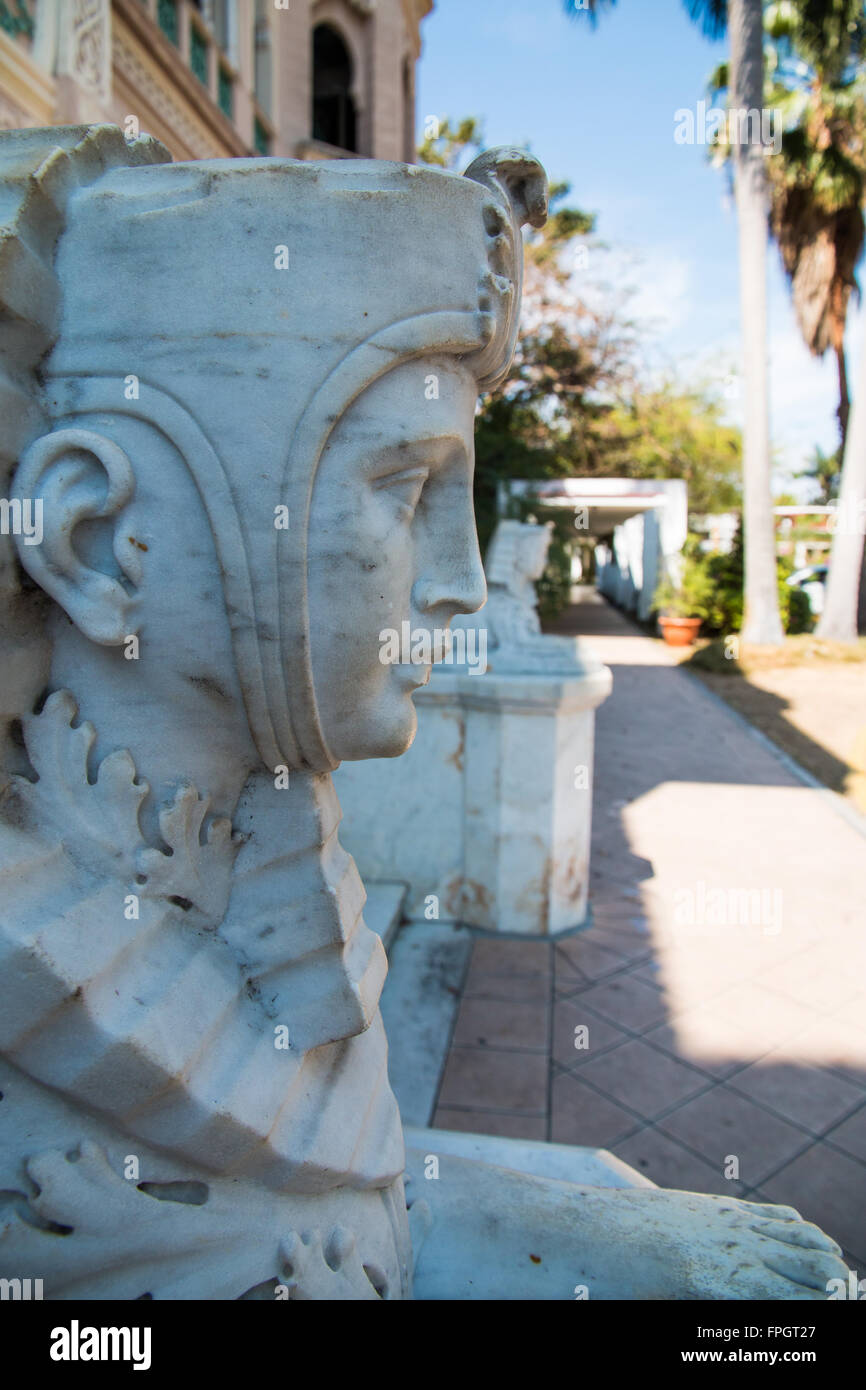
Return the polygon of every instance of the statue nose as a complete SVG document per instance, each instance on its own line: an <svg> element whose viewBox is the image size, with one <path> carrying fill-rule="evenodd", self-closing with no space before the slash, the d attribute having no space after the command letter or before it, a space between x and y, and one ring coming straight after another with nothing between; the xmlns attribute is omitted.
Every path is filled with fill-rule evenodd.
<svg viewBox="0 0 866 1390"><path fill-rule="evenodd" d="M459 574L431 576L420 579L416 584L413 591L414 606L421 612L430 613L437 609L448 613L449 617L458 614L471 614L482 607L487 597L487 588L483 568L479 559L471 568Z"/></svg>

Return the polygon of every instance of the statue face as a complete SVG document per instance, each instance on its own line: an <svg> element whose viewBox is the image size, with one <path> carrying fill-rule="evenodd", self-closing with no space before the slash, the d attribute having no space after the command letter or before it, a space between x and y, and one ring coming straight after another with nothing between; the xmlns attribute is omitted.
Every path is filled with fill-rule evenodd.
<svg viewBox="0 0 866 1390"><path fill-rule="evenodd" d="M544 570L550 543L550 533L546 525L528 530L523 534L524 567L526 575L531 581L540 578Z"/></svg>
<svg viewBox="0 0 866 1390"><path fill-rule="evenodd" d="M436 649L435 634L446 630L455 614L475 612L485 601L486 589L476 535L472 495L474 418L477 384L472 374L452 358L422 359L394 369L365 391L340 420L324 450L315 482L309 522L308 581L313 677L320 720L327 745L337 760L398 756L410 745L418 723L411 694L430 678L423 647ZM387 659L383 632L409 634L422 658L413 662L408 642L397 662Z"/></svg>

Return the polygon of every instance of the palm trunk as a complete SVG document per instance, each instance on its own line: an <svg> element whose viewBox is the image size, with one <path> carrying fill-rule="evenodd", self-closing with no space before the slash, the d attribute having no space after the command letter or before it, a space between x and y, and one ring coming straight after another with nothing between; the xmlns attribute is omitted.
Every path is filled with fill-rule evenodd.
<svg viewBox="0 0 866 1390"><path fill-rule="evenodd" d="M850 407L844 341L834 347L837 361L839 389L839 404L837 413L839 422L842 456L844 456L849 421Z"/></svg>
<svg viewBox="0 0 866 1390"><path fill-rule="evenodd" d="M755 140L751 122L743 122L734 146L735 189L737 206L744 392L744 516L745 608L742 638L745 643L773 645L784 641L779 613L770 463L766 264L767 244L767 192L763 148ZM761 112L763 104L763 25L761 0L730 0L728 9L732 106L737 110Z"/></svg>
<svg viewBox="0 0 866 1390"><path fill-rule="evenodd" d="M864 554L864 520L866 516L866 351L860 353L858 375L843 458L836 526L831 554L824 609L816 634L825 639L848 643L856 642L861 570Z"/></svg>

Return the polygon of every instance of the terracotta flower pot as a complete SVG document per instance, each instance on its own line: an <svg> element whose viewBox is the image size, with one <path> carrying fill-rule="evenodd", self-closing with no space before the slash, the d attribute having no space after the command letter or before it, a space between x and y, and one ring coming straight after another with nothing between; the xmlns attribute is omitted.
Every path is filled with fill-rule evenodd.
<svg viewBox="0 0 866 1390"><path fill-rule="evenodd" d="M696 617L682 617L660 616L658 621L661 628L664 641L670 646L689 646L695 642L700 628L702 620Z"/></svg>

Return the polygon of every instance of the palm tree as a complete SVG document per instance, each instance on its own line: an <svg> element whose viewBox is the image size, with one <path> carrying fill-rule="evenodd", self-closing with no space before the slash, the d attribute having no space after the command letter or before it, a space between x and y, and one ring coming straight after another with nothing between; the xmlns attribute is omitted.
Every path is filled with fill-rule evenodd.
<svg viewBox="0 0 866 1390"><path fill-rule="evenodd" d="M774 523L772 509L768 395L766 266L767 186L763 146L740 139L734 147L734 175L738 220L741 325L743 344L744 409L743 451L744 463L745 607L742 639L751 644L779 644L784 640L778 602ZM702 22L705 32L714 37L728 29L730 48L730 82L733 106L738 110L760 112L763 105L763 0L684 0L691 17ZM616 0L563 0L566 12L576 17L586 13L594 24L600 12Z"/></svg>
<svg viewBox="0 0 866 1390"><path fill-rule="evenodd" d="M841 446L844 451L850 412L845 340L848 305L852 294L859 294L854 269L861 255L866 231L861 204L863 178L844 166L845 156L815 145L805 127L800 127L784 137L782 164L770 169L771 202L770 225L790 283L795 314L805 344L814 357L822 357L831 348L837 363L839 402L837 410Z"/></svg>
<svg viewBox="0 0 866 1390"><path fill-rule="evenodd" d="M850 296L859 294L854 271L864 246L863 196L866 179L866 96L855 63L866 47L866 28L861 0L801 0L800 7L776 4L766 14L768 76L766 104L781 113L785 126L780 154L768 161L771 201L770 223L790 284L798 324L807 347L818 358L831 348L836 356L839 385L838 419L843 452L850 410L844 337Z"/></svg>
<svg viewBox="0 0 866 1390"><path fill-rule="evenodd" d="M853 248L845 244L845 237L860 237L856 250L862 249L862 201L866 184L866 154L864 150L864 83L857 66L866 54L866 21L861 0L800 0L796 8L797 47L806 57L816 74L813 99L816 109L808 134L816 148L816 155L824 154L830 166L823 175L828 194L823 201L831 211L834 192L840 208L847 211L847 229L843 223L843 256L851 257ZM860 357L859 378L844 443L836 525L823 612L816 633L824 639L853 643L857 640L858 603L864 560L863 520L866 507L866 351ZM854 185L859 174L859 186L846 196L846 186ZM823 89L817 84L823 75Z"/></svg>
<svg viewBox="0 0 866 1390"><path fill-rule="evenodd" d="M841 463L841 449L827 455L817 444L807 467L793 475L798 479L808 479L817 487L818 495L816 500L819 505L830 506L838 497Z"/></svg>
<svg viewBox="0 0 866 1390"><path fill-rule="evenodd" d="M741 636L745 644L780 644L784 638L779 612L774 519L772 508L767 341L767 287L766 282L767 220L767 186L764 149L757 143L740 139L734 146L734 177L738 222L741 327L743 346L744 416L743 439L744 465L744 620ZM761 0L730 0L728 11L731 92L735 111L760 111L763 106L763 16Z"/></svg>
<svg viewBox="0 0 866 1390"><path fill-rule="evenodd" d="M860 66L866 50L866 21L861 0L801 0L771 5L765 15L768 78L764 103L781 113L785 126L780 153L768 160L770 191L770 225L791 285L795 313L806 345L816 357L831 348L836 356L839 385L840 466L843 470L828 590L818 635L842 641L856 641L858 594L863 558L862 521L866 492L866 478L858 432L848 443L850 410L844 337L850 296L858 293L854 271L864 246L863 200L866 189L866 84ZM713 81L717 91L728 85L724 64ZM857 395L866 394L866 362Z"/></svg>
<svg viewBox="0 0 866 1390"><path fill-rule="evenodd" d="M858 610L861 577L864 561L864 509L866 505L866 351L861 351L858 380L845 447L837 511L837 521L833 542L823 611L817 628L819 638L847 643L856 643Z"/></svg>

